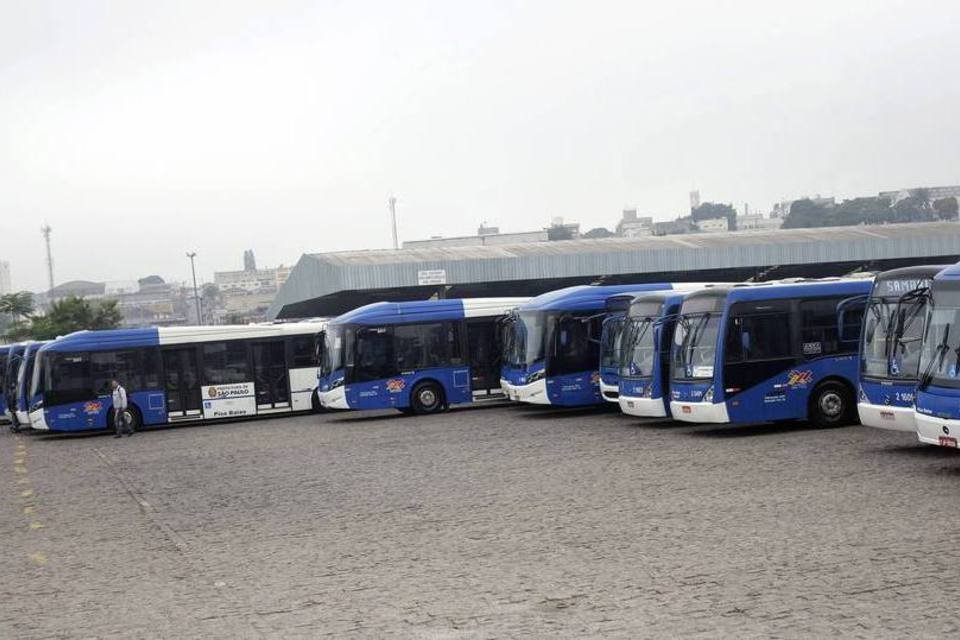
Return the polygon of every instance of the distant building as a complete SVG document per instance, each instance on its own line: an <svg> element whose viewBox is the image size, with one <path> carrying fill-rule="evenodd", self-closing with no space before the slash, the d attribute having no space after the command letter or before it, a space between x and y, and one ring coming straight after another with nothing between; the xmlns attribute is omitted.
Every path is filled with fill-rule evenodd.
<svg viewBox="0 0 960 640"><path fill-rule="evenodd" d="M12 292L12 286L10 268L9 262L5 261L0 261L0 295L8 294Z"/></svg>
<svg viewBox="0 0 960 640"><path fill-rule="evenodd" d="M760 214L746 214L748 215L737 216L736 220L737 230L757 230L766 231L779 229L782 225L785 219L778 217L765 217Z"/></svg>
<svg viewBox="0 0 960 640"><path fill-rule="evenodd" d="M729 230L729 220L725 217L702 220L695 222L696 228L701 232L709 233L720 232L725 232Z"/></svg>
<svg viewBox="0 0 960 640"><path fill-rule="evenodd" d="M691 211L698 208L701 204L701 198L699 190L693 190L689 192L690 207Z"/></svg>
<svg viewBox="0 0 960 640"><path fill-rule="evenodd" d="M290 269L282 266L278 268L235 271L214 272L214 283L222 293L239 292L252 293L262 291L268 291L275 292L286 280L289 275Z"/></svg>
<svg viewBox="0 0 960 640"><path fill-rule="evenodd" d="M616 227L616 235L623 237L635 237L648 236L653 234L653 218L649 216L638 216L636 209L626 209L622 211L622 216Z"/></svg>
<svg viewBox="0 0 960 640"><path fill-rule="evenodd" d="M244 251L243 258L244 271L257 271L256 262L254 253L252 249L248 249Z"/></svg>
<svg viewBox="0 0 960 640"><path fill-rule="evenodd" d="M653 236L659 236L692 233L698 230L690 216L685 216L675 220L659 222L654 223L653 228Z"/></svg>
<svg viewBox="0 0 960 640"><path fill-rule="evenodd" d="M956 198L960 199L960 185L954 185L952 186L928 187L919 187L894 191L885 191L878 194L879 198L886 198L890 200L891 204L895 204L919 191L925 192L927 197L930 202L945 198Z"/></svg>
<svg viewBox="0 0 960 640"><path fill-rule="evenodd" d="M790 211L791 204L798 200L809 200L816 205L826 207L832 207L836 205L836 201L834 197L822 197L818 194L813 197L804 197L791 200L785 200L775 204L774 205L770 215L771 218L786 218Z"/></svg>
<svg viewBox="0 0 960 640"><path fill-rule="evenodd" d="M482 246L518 244L549 241L547 230L536 231L512 233L488 233L475 236L443 237L438 236L427 239L405 241L401 244L403 249L437 248L450 247Z"/></svg>

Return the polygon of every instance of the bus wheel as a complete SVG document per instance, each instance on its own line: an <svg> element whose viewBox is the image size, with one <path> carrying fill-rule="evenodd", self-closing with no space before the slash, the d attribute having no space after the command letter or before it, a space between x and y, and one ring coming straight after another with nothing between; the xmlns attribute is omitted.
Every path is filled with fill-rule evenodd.
<svg viewBox="0 0 960 640"><path fill-rule="evenodd" d="M439 385L433 382L424 382L415 386L411 394L411 406L414 412L421 415L436 413L443 410L444 406L443 397L443 393Z"/></svg>
<svg viewBox="0 0 960 640"><path fill-rule="evenodd" d="M321 413L325 410L319 399L318 391L316 389L312 392L311 401L311 409L313 413Z"/></svg>
<svg viewBox="0 0 960 640"><path fill-rule="evenodd" d="M817 387L812 394L810 410L810 421L818 427L833 427L848 424L851 420L851 412L853 405L853 398L851 393L844 385L834 382L827 382Z"/></svg>

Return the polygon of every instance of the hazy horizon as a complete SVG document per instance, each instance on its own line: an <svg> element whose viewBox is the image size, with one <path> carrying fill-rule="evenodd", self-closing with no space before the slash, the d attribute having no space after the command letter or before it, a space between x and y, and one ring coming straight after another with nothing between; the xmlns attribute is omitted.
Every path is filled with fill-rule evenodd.
<svg viewBox="0 0 960 640"><path fill-rule="evenodd" d="M293 265L303 252L390 247L388 196L398 197L401 240L471 234L483 220L508 232L540 228L556 215L589 227L614 227L624 206L666 220L686 212L689 190L699 189L703 199L766 212L774 202L818 193L846 198L895 189L960 183L960 125L953 113L960 97L959 5L946 2L814 2L798 4L680 2L667 6L637 3L452 3L164 2L0 2L0 260L10 261L14 289L47 289L41 223L52 225L56 280L130 280L156 273L172 281L190 278L185 251L197 251L198 276L209 281L214 270L241 269L243 249L253 248L260 266Z"/></svg>

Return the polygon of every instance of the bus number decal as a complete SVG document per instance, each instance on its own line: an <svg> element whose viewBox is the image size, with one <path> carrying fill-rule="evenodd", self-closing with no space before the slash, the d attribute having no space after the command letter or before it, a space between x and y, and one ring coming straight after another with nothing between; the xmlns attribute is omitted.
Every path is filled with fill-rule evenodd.
<svg viewBox="0 0 960 640"><path fill-rule="evenodd" d="M802 350L804 355L818 355L822 353L822 342L806 342L802 344Z"/></svg>

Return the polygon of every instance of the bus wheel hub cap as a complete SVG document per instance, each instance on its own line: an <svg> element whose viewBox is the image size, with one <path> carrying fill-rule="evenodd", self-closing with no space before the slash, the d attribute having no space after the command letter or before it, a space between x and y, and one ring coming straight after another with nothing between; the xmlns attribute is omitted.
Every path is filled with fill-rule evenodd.
<svg viewBox="0 0 960 640"><path fill-rule="evenodd" d="M840 414L842 409L842 401L838 394L831 392L821 397L820 404L821 410L827 415L832 417Z"/></svg>
<svg viewBox="0 0 960 640"><path fill-rule="evenodd" d="M432 406L436 401L436 397L433 391L429 389L425 389L420 394L420 399L423 404L428 406Z"/></svg>

